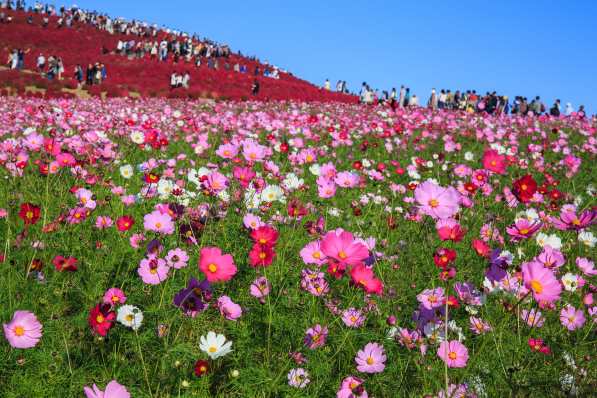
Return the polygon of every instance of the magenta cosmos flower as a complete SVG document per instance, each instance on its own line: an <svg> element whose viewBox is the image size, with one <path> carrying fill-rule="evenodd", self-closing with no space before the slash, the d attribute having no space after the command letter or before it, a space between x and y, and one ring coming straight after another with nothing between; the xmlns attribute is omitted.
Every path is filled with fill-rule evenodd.
<svg viewBox="0 0 597 398"><path fill-rule="evenodd" d="M101 391L94 383L92 387L84 386L84 391L87 398L130 398L130 394L125 387L119 384L116 380L112 380L106 387L105 391Z"/></svg>
<svg viewBox="0 0 597 398"><path fill-rule="evenodd" d="M540 301L553 302L559 299L562 288L560 283L551 270L547 268L539 262L531 261L522 264L523 281L526 287L532 291L535 300Z"/></svg>
<svg viewBox="0 0 597 398"><path fill-rule="evenodd" d="M147 231L152 231L158 233L170 235L174 232L174 224L171 217L167 214L163 213L158 210L156 210L151 213L144 215L144 229Z"/></svg>
<svg viewBox="0 0 597 398"><path fill-rule="evenodd" d="M463 344L456 340L450 341L443 341L438 348L437 355L446 363L448 367L453 368L462 368L466 366L468 359L468 350Z"/></svg>
<svg viewBox="0 0 597 398"><path fill-rule="evenodd" d="M236 274L237 268L233 261L233 257L229 254L222 254L221 249L214 247L206 247L201 249L200 253L199 268L206 276L209 283L228 281Z"/></svg>
<svg viewBox="0 0 597 398"><path fill-rule="evenodd" d="M310 349L315 349L324 345L326 341L328 334L328 327L317 324L311 328L307 329L306 334L304 340L305 345Z"/></svg>
<svg viewBox="0 0 597 398"><path fill-rule="evenodd" d="M425 181L416 188L414 192L414 196L419 205L419 209L425 214L437 219L449 218L455 215L459 209L460 194L452 187L441 187L430 181Z"/></svg>
<svg viewBox="0 0 597 398"><path fill-rule="evenodd" d="M42 336L42 325L33 313L28 311L16 311L10 323L3 325L5 336L11 346L14 348L24 349L31 348L37 345Z"/></svg>
<svg viewBox="0 0 597 398"><path fill-rule="evenodd" d="M109 288L105 293L103 297L103 303L112 305L112 306L124 304L125 303L127 298L122 290L118 288Z"/></svg>
<svg viewBox="0 0 597 398"><path fill-rule="evenodd" d="M322 238L320 246L322 251L325 256L334 258L341 263L351 265L356 265L360 263L364 260L369 257L369 250L365 245L355 240L352 234L349 232L340 229L338 230L329 232Z"/></svg>
<svg viewBox="0 0 597 398"><path fill-rule="evenodd" d="M379 373L383 371L385 367L385 363L386 357L383 346L376 343L368 343L363 349L358 351L357 356L354 358L357 364L357 368L360 372L367 373Z"/></svg>

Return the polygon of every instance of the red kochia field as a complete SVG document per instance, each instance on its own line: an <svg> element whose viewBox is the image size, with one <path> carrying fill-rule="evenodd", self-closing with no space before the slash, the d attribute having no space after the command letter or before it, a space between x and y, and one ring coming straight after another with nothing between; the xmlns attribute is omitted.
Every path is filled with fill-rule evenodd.
<svg viewBox="0 0 597 398"><path fill-rule="evenodd" d="M363 397L554 397L589 396L595 389L595 258L596 182L594 168L597 146L595 121L575 115L560 117L493 116L416 108L406 110L335 103L271 102L198 102L169 99L29 99L4 97L0 99L0 238L1 337L0 342L0 395L4 397Z"/></svg>

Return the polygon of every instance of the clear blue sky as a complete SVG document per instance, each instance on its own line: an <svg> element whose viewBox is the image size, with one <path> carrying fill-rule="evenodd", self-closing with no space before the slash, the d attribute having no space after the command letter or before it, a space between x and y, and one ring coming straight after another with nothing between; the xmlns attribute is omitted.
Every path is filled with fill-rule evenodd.
<svg viewBox="0 0 597 398"><path fill-rule="evenodd" d="M373 88L388 89L405 84L424 101L432 88L495 90L511 97L521 94L530 98L539 94L549 108L555 98L571 103L576 108L583 103L590 113L597 113L597 1L506 0L488 1L340 1L330 0L272 1L268 0L222 1L194 1L78 0L77 5L130 19L139 19L199 34L230 45L233 50L255 55L291 71L296 75L318 84L329 78L333 86L338 79L347 80L350 90L358 90L362 81L368 81Z"/></svg>

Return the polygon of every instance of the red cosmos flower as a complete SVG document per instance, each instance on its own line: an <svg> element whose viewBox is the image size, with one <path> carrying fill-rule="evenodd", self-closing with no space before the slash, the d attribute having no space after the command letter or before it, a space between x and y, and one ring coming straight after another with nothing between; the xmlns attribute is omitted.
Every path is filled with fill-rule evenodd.
<svg viewBox="0 0 597 398"><path fill-rule="evenodd" d="M209 365L208 361L204 360L198 360L195 364L194 368L194 372L197 377L201 377L209 372Z"/></svg>
<svg viewBox="0 0 597 398"><path fill-rule="evenodd" d="M300 201L295 198L290 201L287 208L289 216L295 218L300 218L304 216L308 213L307 209L302 205Z"/></svg>
<svg viewBox="0 0 597 398"><path fill-rule="evenodd" d="M476 239L472 241L472 246L478 255L484 257L488 257L490 253L490 248L488 244L483 241L479 239Z"/></svg>
<svg viewBox="0 0 597 398"><path fill-rule="evenodd" d="M98 304L91 310L88 319L89 324L93 332L101 336L106 336L109 330L113 327L116 314L114 311L111 311L111 304Z"/></svg>
<svg viewBox="0 0 597 398"><path fill-rule="evenodd" d="M526 175L521 178L517 180L513 183L513 192L518 200L524 203L528 203L536 192L537 190L537 184L531 175Z"/></svg>
<svg viewBox="0 0 597 398"><path fill-rule="evenodd" d="M468 192L472 194L473 194L476 192L477 188L477 186L471 182L468 182L464 184L464 189Z"/></svg>
<svg viewBox="0 0 597 398"><path fill-rule="evenodd" d="M133 227L134 223L134 219L130 216L126 215L117 219L116 223L117 227L118 230L122 232L127 231Z"/></svg>
<svg viewBox="0 0 597 398"><path fill-rule="evenodd" d="M449 296L448 298L444 300L444 305L447 301L448 306L452 307L453 308L459 308L460 306L460 304L458 300L455 296Z"/></svg>
<svg viewBox="0 0 597 398"><path fill-rule="evenodd" d="M361 161L357 161L359 160L355 161L354 160L352 167L356 170L361 170L363 166Z"/></svg>
<svg viewBox="0 0 597 398"><path fill-rule="evenodd" d="M70 257L66 258L62 256L56 255L52 261L53 265L55 266L56 270L60 272L65 271L73 272L77 270L77 259L73 257Z"/></svg>
<svg viewBox="0 0 597 398"><path fill-rule="evenodd" d="M145 182L151 184L156 184L158 183L160 178L158 175L152 173L148 173L144 175Z"/></svg>
<svg viewBox="0 0 597 398"><path fill-rule="evenodd" d="M491 171L498 174L504 174L506 170L507 163L506 162L506 156L498 154L498 152L494 150L487 150L484 154L482 159L483 167L487 170Z"/></svg>
<svg viewBox="0 0 597 398"><path fill-rule="evenodd" d="M34 204L28 203L23 203L20 208L20 210L18 214L20 218L24 221L25 225L34 224L39 220L40 216L40 208Z"/></svg>
<svg viewBox="0 0 597 398"><path fill-rule="evenodd" d="M444 226L440 227L437 231L439 236L442 241L450 240L456 242L460 242L463 238L467 231L458 224L451 226Z"/></svg>
<svg viewBox="0 0 597 398"><path fill-rule="evenodd" d="M540 338L535 339L531 338L529 338L528 343L532 351L537 352L544 353L542 354L548 355L551 353L550 348L546 345L544 345L544 341Z"/></svg>
<svg viewBox="0 0 597 398"><path fill-rule="evenodd" d="M283 142L280 146L280 152L285 153L287 153L289 150L289 144L285 142Z"/></svg>
<svg viewBox="0 0 597 398"><path fill-rule="evenodd" d="M275 254L271 246L261 245L259 243L255 243L249 253L249 258L251 266L256 267L260 266L265 267L269 266L273 261Z"/></svg>
<svg viewBox="0 0 597 398"><path fill-rule="evenodd" d="M279 234L275 229L268 225L265 225L251 231L250 236L256 244L272 247L276 244Z"/></svg>
<svg viewBox="0 0 597 398"><path fill-rule="evenodd" d="M373 270L367 267L363 264L359 264L359 265L352 267L350 274L352 279L353 284L363 289L368 293L373 293L379 295L381 295L383 291L383 283L378 279L374 276Z"/></svg>
<svg viewBox="0 0 597 398"><path fill-rule="evenodd" d="M446 268L450 264L455 261L456 257L456 251L451 249L443 248L439 248L434 254L434 261L437 267Z"/></svg>
<svg viewBox="0 0 597 398"><path fill-rule="evenodd" d="M327 272L335 278L340 280L343 276L346 270L346 265L338 262L333 259L328 259L328 265Z"/></svg>

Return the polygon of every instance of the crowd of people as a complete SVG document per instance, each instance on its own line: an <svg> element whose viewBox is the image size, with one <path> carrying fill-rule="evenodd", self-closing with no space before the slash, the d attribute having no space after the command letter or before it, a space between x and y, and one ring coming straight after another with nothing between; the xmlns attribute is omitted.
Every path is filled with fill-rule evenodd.
<svg viewBox="0 0 597 398"><path fill-rule="evenodd" d="M38 2L27 8L24 1L1 0L0 5L0 22L9 22L13 19L2 10L6 9L26 11L30 13L26 22L33 24L33 14L42 15L42 27L47 27L50 23L50 16L57 17L56 28L71 28L74 22L87 25L109 33L136 36L136 40L131 38L118 40L115 49L102 48L103 54L114 53L133 59L147 58L165 62L193 64L197 67L204 65L209 69L231 71L276 79L280 78L280 72L289 73L265 62L263 67L256 66L249 72L249 65L237 61L232 63L230 46L205 38L200 39L195 33L191 36L181 31L134 20L128 21L122 18L112 18L105 14L81 9L77 6L56 8L55 6ZM85 70L78 64L75 68L74 77L80 83L99 84L107 78L105 65L97 63L90 66ZM46 58L40 53L37 62L38 71L51 79L62 79L64 72L64 64L59 57L53 56ZM170 77L170 88L189 88L190 74L173 72ZM25 55L28 51L16 49L10 55L7 65L13 69L23 69ZM245 59L253 60L259 63L258 58L244 56ZM251 90L255 96L259 91L258 82L257 87Z"/></svg>
<svg viewBox="0 0 597 398"><path fill-rule="evenodd" d="M504 114L537 115L548 114L552 116L569 115L575 112L582 117L586 114L583 104L575 111L571 103L567 103L563 110L560 99L556 99L550 108L546 107L539 96L534 97L530 102L525 96L518 96L510 103L508 96L500 95L495 92L486 92L485 95L478 94L476 90L454 91L447 89L441 89L438 93L436 89L432 89L426 104L419 104L419 99L416 94L412 94L410 88L402 85L398 92L394 87L389 91L374 90L364 81L359 94L360 103L369 104L387 103L393 108L399 108L423 106L433 109L461 110L471 113ZM340 80L336 87L336 92L347 92L346 85ZM331 90L329 79L325 80L324 89Z"/></svg>

